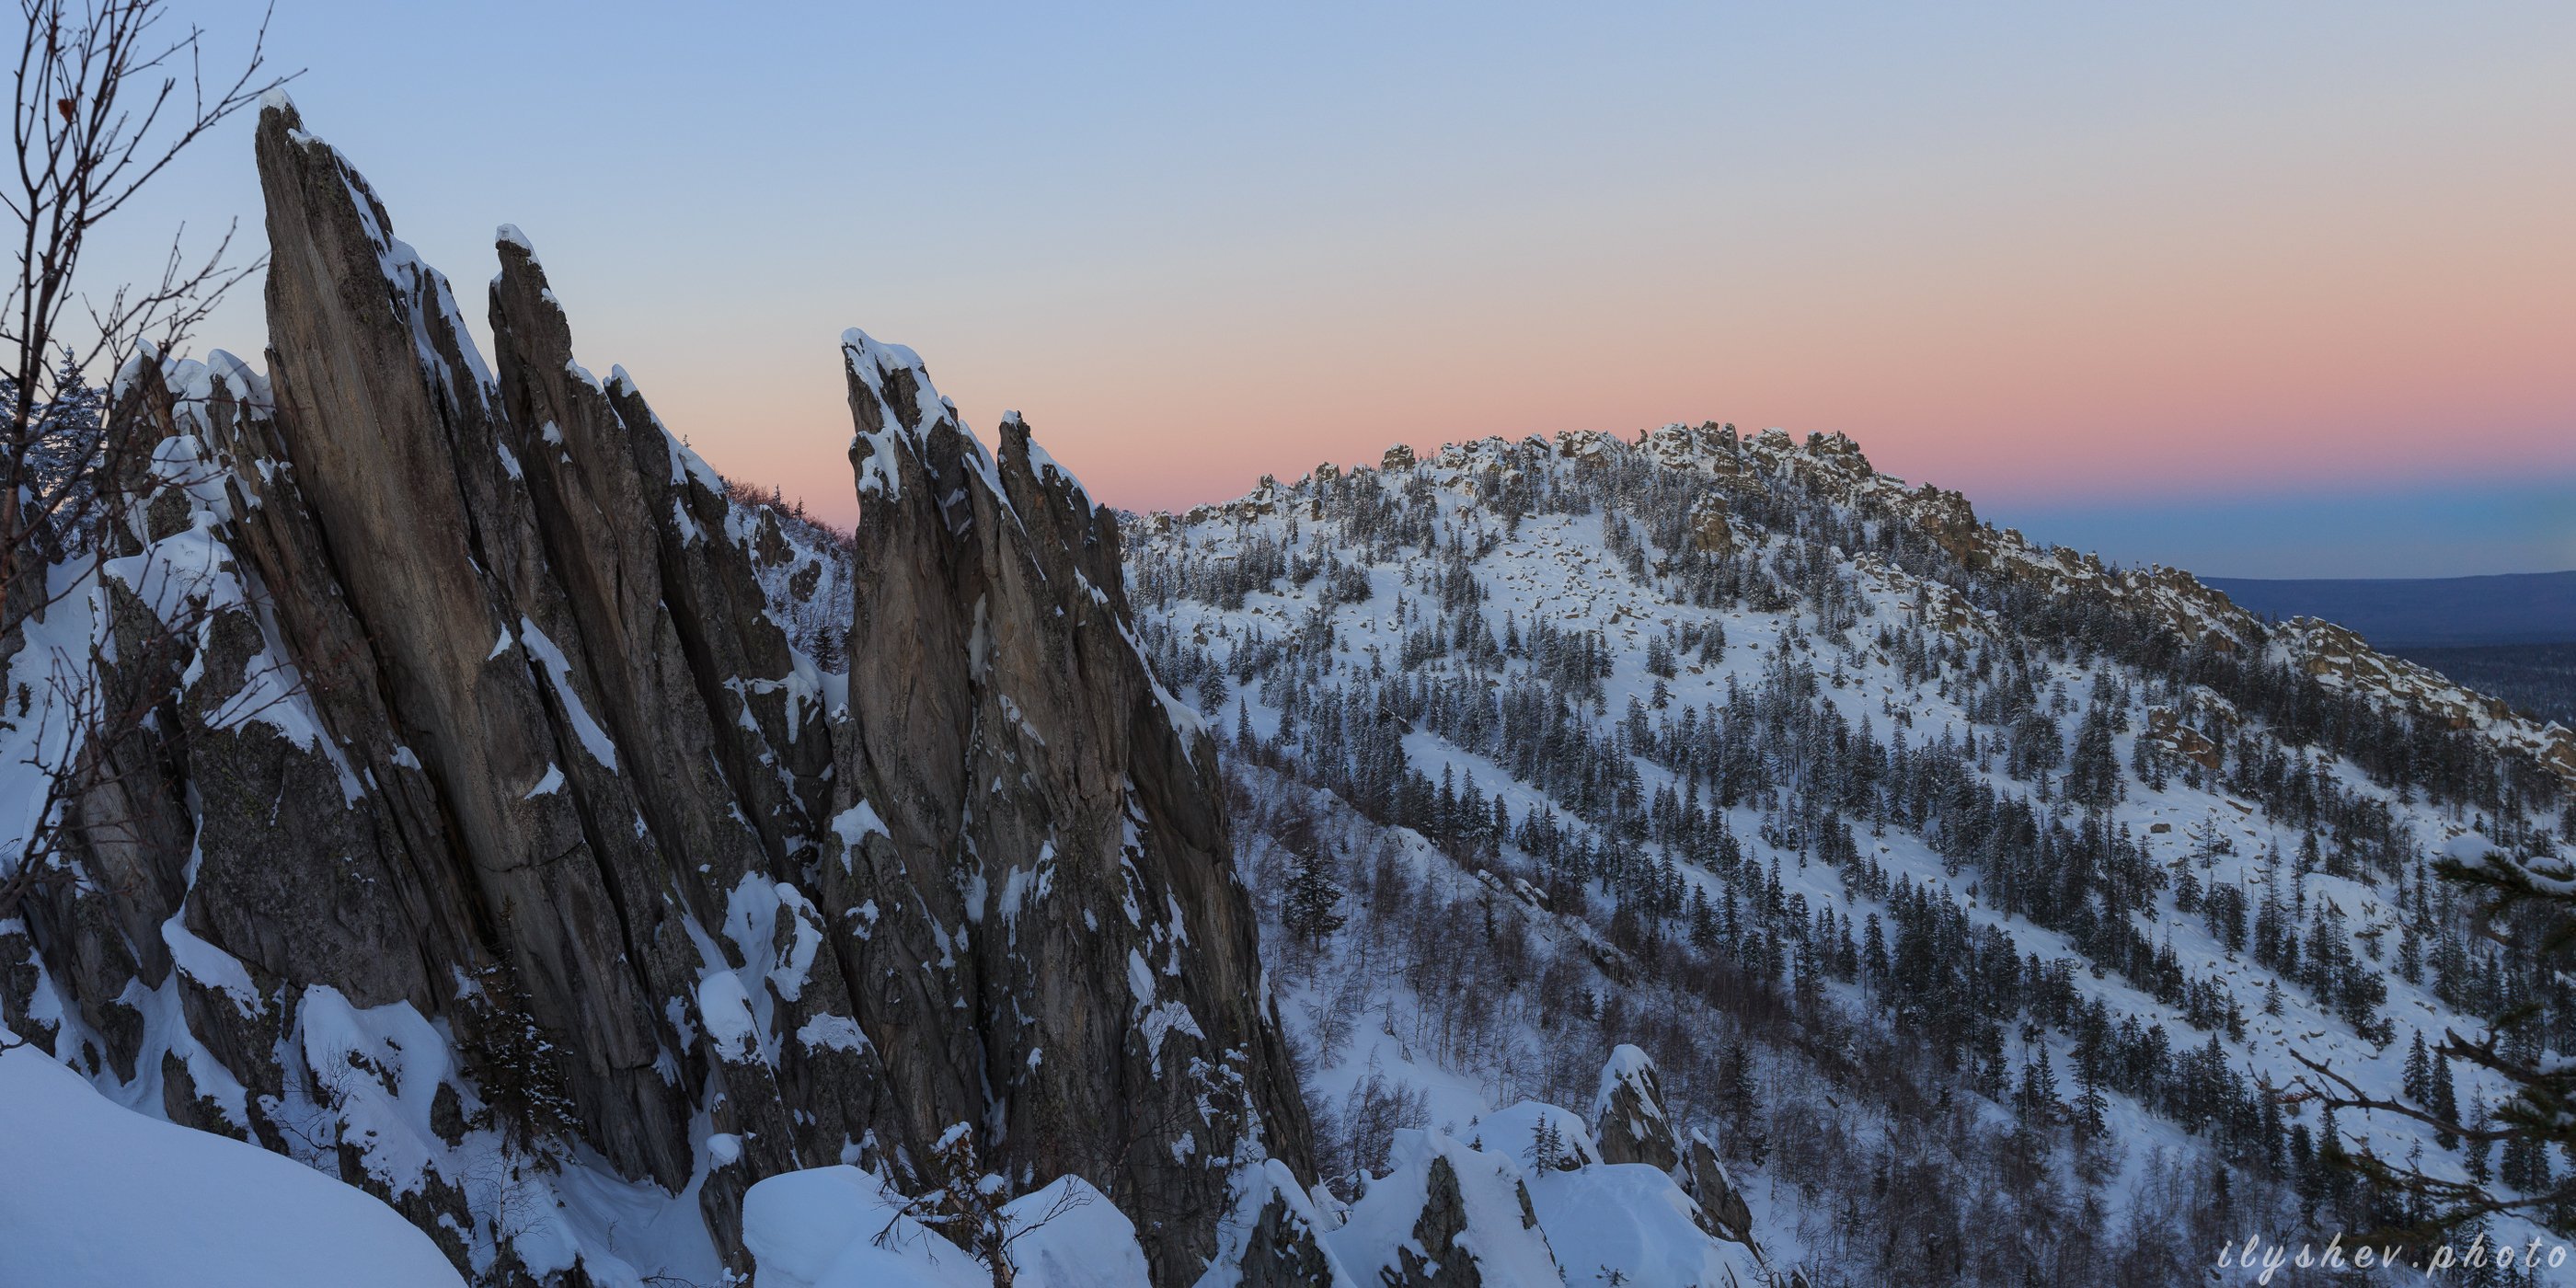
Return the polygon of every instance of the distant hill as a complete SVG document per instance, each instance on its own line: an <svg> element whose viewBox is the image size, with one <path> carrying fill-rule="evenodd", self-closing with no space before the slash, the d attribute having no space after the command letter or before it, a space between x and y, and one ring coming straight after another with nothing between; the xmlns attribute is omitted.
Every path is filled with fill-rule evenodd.
<svg viewBox="0 0 2576 1288"><path fill-rule="evenodd" d="M2576 643L2576 571L2429 579L2329 579L2283 580L2205 577L2199 579L2248 610L2276 618L2304 615L2331 621L2354 630L2380 649L2528 644Z"/></svg>

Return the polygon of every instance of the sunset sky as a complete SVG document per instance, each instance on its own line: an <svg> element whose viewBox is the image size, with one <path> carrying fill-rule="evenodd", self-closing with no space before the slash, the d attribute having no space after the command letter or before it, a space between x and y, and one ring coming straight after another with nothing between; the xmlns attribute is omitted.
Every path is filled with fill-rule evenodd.
<svg viewBox="0 0 2576 1288"><path fill-rule="evenodd" d="M2246 576L2435 575L2576 568L2576 5L1302 6L1049 6L349 4L280 0L270 45L308 122L375 182L403 236L452 277L478 330L496 222L518 223L538 247L588 366L625 365L671 425L730 475L777 483L835 519L853 512L835 337L847 325L914 346L979 433L1014 407L1101 498L1129 507L1181 507L1404 443L1705 420L1849 433L1884 470L1965 490L1991 518L2112 557ZM256 243L260 210L245 118L205 144L128 215L98 264L134 266L176 219L202 231L238 214ZM256 353L265 332L254 290L221 314L203 343ZM194 5L222 51L253 5Z"/></svg>

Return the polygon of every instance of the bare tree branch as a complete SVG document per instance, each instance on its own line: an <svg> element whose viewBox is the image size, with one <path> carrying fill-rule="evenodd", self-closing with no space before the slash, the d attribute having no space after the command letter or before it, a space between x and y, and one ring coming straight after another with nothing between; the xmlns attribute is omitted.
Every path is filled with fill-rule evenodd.
<svg viewBox="0 0 2576 1288"><path fill-rule="evenodd" d="M102 846L148 844L141 821L125 816L124 762L116 753L173 695L168 680L195 647L208 614L202 595L160 607L145 640L111 644L104 626L83 646L52 643L25 657L32 625L67 596L108 594L110 555L137 553L136 534L127 531L130 506L157 490L191 483L147 471L160 428L139 399L115 406L98 384L134 360L184 344L231 289L263 266L228 264L236 220L202 258L186 252L184 225L175 232L158 280L93 289L80 270L91 238L198 140L288 78L266 75L264 15L235 74L209 76L203 29L169 22L164 0L19 0L23 26L9 123L18 164L0 183L16 253L15 273L0 291L0 496L0 668L18 677L17 711L37 798L25 803L31 823L0 852L0 921L19 915L32 900L92 882L80 860ZM236 722L295 691L296 686L257 684L219 718ZM66 327L76 300L87 330L75 338ZM138 577L162 576L147 544ZM24 1040L0 1027L0 1046Z"/></svg>
<svg viewBox="0 0 2576 1288"><path fill-rule="evenodd" d="M0 428L0 582L12 595L0 633L14 639L24 618L42 614L46 599L26 584L60 552L46 548L63 529L84 527L114 491L37 478L39 450L56 427L48 414L58 402L100 378L102 364L119 368L148 341L168 350L186 339L230 289L260 266L226 267L233 228L200 263L187 256L179 230L157 284L117 284L95 300L80 290L81 259L92 235L210 130L289 78L263 75L268 18L263 15L239 72L228 80L209 80L204 64L205 31L193 25L175 36L164 31L164 0L21 0L23 43L15 68L11 130L18 160L14 185L0 186L0 199L16 222L17 270L0 297L0 356L5 356L7 420ZM80 447L87 458L76 475L118 476L137 445L112 433ZM77 346L65 338L66 310L78 298L92 330Z"/></svg>

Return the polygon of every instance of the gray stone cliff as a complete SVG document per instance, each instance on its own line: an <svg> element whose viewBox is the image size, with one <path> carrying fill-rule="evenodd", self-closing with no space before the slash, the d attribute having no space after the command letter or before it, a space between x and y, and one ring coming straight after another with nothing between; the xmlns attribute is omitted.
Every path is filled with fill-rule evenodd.
<svg viewBox="0 0 2576 1288"><path fill-rule="evenodd" d="M268 370L149 354L120 380L118 412L163 440L103 584L99 688L153 718L79 752L115 768L73 809L82 881L49 887L0 933L0 1019L171 1119L289 1151L388 1198L482 1282L583 1282L610 1248L566 1199L576 1172L701 1219L718 1258L742 1272L741 1194L776 1171L851 1161L922 1179L939 1133L963 1121L1015 1185L1080 1172L1134 1218L1160 1283L1189 1283L1213 1252L1238 1172L1266 1157L1313 1176L1303 1112L1259 966L1209 738L1155 679L1135 644L1114 519L1008 419L996 454L967 434L908 349L844 336L860 525L849 551L816 551L725 484L659 422L626 374L591 375L527 239L502 229L487 368L442 277L416 258L363 178L280 100L263 111L256 145L270 237ZM848 631L821 655L795 645L774 583L841 595ZM828 555L847 575L769 575Z"/></svg>

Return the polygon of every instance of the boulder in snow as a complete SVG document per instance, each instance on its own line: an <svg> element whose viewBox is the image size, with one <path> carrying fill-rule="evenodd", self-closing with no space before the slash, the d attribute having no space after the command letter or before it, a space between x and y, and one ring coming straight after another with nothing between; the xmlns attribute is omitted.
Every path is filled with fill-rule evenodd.
<svg viewBox="0 0 2576 1288"><path fill-rule="evenodd" d="M1615 1048L1602 1073L1593 1108L1595 1132L1603 1160L1614 1163L1643 1163L1671 1172L1681 1161L1678 1141L1663 1102L1656 1071L1650 1058L1639 1047L1623 1044Z"/></svg>

